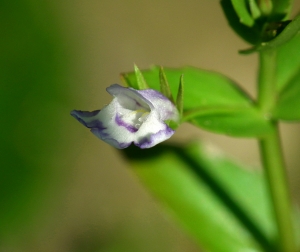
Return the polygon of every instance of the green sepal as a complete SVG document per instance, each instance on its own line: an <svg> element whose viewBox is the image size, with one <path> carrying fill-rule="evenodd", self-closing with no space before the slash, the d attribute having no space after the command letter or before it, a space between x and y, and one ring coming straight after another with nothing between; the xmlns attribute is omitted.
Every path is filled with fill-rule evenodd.
<svg viewBox="0 0 300 252"><path fill-rule="evenodd" d="M272 23L269 25L277 25L277 27L273 29L271 28L269 32L273 33L273 36L275 36L275 38L267 42L263 42L252 48L244 50L242 50L238 51L242 54L249 54L255 52L266 50L274 50L288 42L299 32L300 28L300 15L298 15L292 22L288 21L285 21L272 24Z"/></svg>
<svg viewBox="0 0 300 252"><path fill-rule="evenodd" d="M267 42L271 41L281 32L285 25L286 17L290 10L291 6L291 0L263 0L259 1L253 0L221 0L221 5L228 22L231 27L238 35L251 44L255 46L253 48L245 50L241 50L242 53L247 54L261 49L261 47L267 45ZM275 24L279 24L278 28L272 28Z"/></svg>
<svg viewBox="0 0 300 252"><path fill-rule="evenodd" d="M253 26L255 22L253 18L249 12L247 6L247 0L231 0L231 2L239 18L239 21L243 24L249 27L251 27Z"/></svg>
<svg viewBox="0 0 300 252"><path fill-rule="evenodd" d="M171 92L170 87L165 74L162 66L160 66L159 71L160 88L160 92L172 102L174 103L174 99Z"/></svg>
<svg viewBox="0 0 300 252"><path fill-rule="evenodd" d="M240 18L236 12L231 0L221 0L220 4L225 15L228 23L235 32L242 38L249 43L253 45L255 45L261 42L260 34L261 35L262 26L255 23L252 27L250 27L240 22Z"/></svg>
<svg viewBox="0 0 300 252"><path fill-rule="evenodd" d="M258 3L259 7L261 11L264 16L268 16L272 13L273 7L273 5L272 0L259 0Z"/></svg>
<svg viewBox="0 0 300 252"><path fill-rule="evenodd" d="M139 90L148 89L149 89L149 87L142 73L137 66L138 65L134 65L135 76L136 78L137 87L131 86L134 88Z"/></svg>
<svg viewBox="0 0 300 252"><path fill-rule="evenodd" d="M181 119L183 114L183 109L184 105L183 104L184 100L183 99L184 93L184 89L183 74L182 76L181 74L180 79L178 90L176 102L176 106L178 110L180 117Z"/></svg>
<svg viewBox="0 0 300 252"><path fill-rule="evenodd" d="M238 87L235 82L221 74L210 71L190 67L180 68L181 69L163 68L169 83L171 91L173 95L178 93L178 80L183 73L184 75L184 91L182 97L184 101L183 106L183 118L197 126L213 132L239 137L260 137L268 133L271 130L269 121L256 109L255 105L249 96ZM143 74L147 82L152 89L159 90L160 86L159 81L159 67L153 67L152 69L143 71ZM134 73L123 74L123 78L129 86L135 86L136 79Z"/></svg>
<svg viewBox="0 0 300 252"><path fill-rule="evenodd" d="M172 129L175 130L180 126L180 122L175 121L171 120L168 120L164 122Z"/></svg>
<svg viewBox="0 0 300 252"><path fill-rule="evenodd" d="M258 19L262 14L256 2L256 0L249 0L249 5L251 14L254 19Z"/></svg>

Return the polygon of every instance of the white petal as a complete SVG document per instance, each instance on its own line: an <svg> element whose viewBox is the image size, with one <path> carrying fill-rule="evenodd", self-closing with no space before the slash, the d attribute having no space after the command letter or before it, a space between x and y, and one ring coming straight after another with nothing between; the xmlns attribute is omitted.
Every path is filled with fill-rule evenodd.
<svg viewBox="0 0 300 252"><path fill-rule="evenodd" d="M119 149L126 148L133 143L141 148L149 148L169 138L175 132L165 124L164 120L178 120L178 112L174 105L165 97L160 93L154 90L149 89L145 90L135 90L131 88L125 88L116 84L107 88L108 92L115 97L111 103L100 111L88 112L72 110L71 114L79 121L87 127L91 129L91 132L104 141Z"/></svg>
<svg viewBox="0 0 300 252"><path fill-rule="evenodd" d="M135 91L137 92L145 98L148 102L152 104L153 109L159 113L159 117L161 121L169 120L178 121L179 117L178 111L172 102L160 93L158 91L150 89L145 89L147 90L139 90Z"/></svg>
<svg viewBox="0 0 300 252"><path fill-rule="evenodd" d="M174 131L164 123L157 119L158 115L154 112L153 111L135 134L136 138L134 142L135 145L140 147L141 148L148 148L152 147L161 142L166 140L171 137L174 133Z"/></svg>

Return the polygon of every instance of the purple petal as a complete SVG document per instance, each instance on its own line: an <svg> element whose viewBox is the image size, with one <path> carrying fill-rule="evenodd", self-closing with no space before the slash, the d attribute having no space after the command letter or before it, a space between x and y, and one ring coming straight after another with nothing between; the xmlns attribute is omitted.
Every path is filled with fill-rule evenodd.
<svg viewBox="0 0 300 252"><path fill-rule="evenodd" d="M150 108L148 107L153 108L153 105L142 95L136 90L131 88L126 88L121 86L117 84L113 84L106 89L108 93L117 98L122 106L127 107L126 102L123 101L123 99L130 100L137 106L143 108L149 109Z"/></svg>
<svg viewBox="0 0 300 252"><path fill-rule="evenodd" d="M166 125L166 128L163 130L161 130L154 134L147 136L140 140L139 141L138 143L134 143L134 144L142 149L153 147L155 145L170 138L174 133L174 132L176 132Z"/></svg>
<svg viewBox="0 0 300 252"><path fill-rule="evenodd" d="M145 89L143 90L136 90L136 92L137 92L143 96L143 97L149 101L153 100L154 99L160 99L165 100L169 102L171 101L161 93L155 90L151 89Z"/></svg>
<svg viewBox="0 0 300 252"><path fill-rule="evenodd" d="M103 131L102 129L98 128L94 128L90 131L96 136L104 141L109 144L116 148L121 149L127 148L128 146L132 144L132 142L127 143L123 143L119 142L115 139L113 138L108 134L104 132Z"/></svg>
<svg viewBox="0 0 300 252"><path fill-rule="evenodd" d="M100 121L96 120L88 120L91 119L93 117L97 116L100 111L101 110L91 111L93 112L86 111L74 110L69 113L81 123L85 126L89 128L95 128L93 127L99 128L103 127Z"/></svg>
<svg viewBox="0 0 300 252"><path fill-rule="evenodd" d="M107 88L108 92L115 97L112 102L101 110L97 110L92 112L74 110L70 114L86 127L90 128L92 133L102 140L115 147L121 149L128 147L132 143L133 143L141 148L149 148L171 137L175 132L165 124L165 120L178 120L178 113L176 108L173 103L156 90L147 89L145 90L135 90L131 88L126 88L116 84ZM141 112L137 111L145 111L148 113L144 121L139 118ZM142 122L138 124L139 128L136 127L136 120L140 120ZM132 112L138 113L133 117Z"/></svg>
<svg viewBox="0 0 300 252"><path fill-rule="evenodd" d="M129 124L123 121L119 115L117 114L115 118L115 121L117 124L118 125L126 128L128 131L133 133L138 131L138 129L132 125Z"/></svg>

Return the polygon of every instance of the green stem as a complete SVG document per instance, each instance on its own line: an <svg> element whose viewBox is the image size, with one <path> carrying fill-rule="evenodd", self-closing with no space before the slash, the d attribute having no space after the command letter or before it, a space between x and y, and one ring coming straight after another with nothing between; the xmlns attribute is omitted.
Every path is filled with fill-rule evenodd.
<svg viewBox="0 0 300 252"><path fill-rule="evenodd" d="M294 231L292 223L292 217L291 204L285 167L281 147L277 121L269 121L272 126L272 131L260 140L260 148L261 156L267 179L278 230L278 238L280 251L285 252L296 252L296 247ZM274 103L276 96L275 76L276 66L276 51L266 51L260 53L260 62L259 85L258 104L260 109L266 118L270 118L270 111Z"/></svg>
<svg viewBox="0 0 300 252"><path fill-rule="evenodd" d="M264 51L260 53L260 70L259 75L258 98L258 103L259 107L264 114L269 117L269 115L268 114L274 103L276 96L276 87L275 82L276 74L275 76L276 70L276 52L272 50L267 50L269 51Z"/></svg>

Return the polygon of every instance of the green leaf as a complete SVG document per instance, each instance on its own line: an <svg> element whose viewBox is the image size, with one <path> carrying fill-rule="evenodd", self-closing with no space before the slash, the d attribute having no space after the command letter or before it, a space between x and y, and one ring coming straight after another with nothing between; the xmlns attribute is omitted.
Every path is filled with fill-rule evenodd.
<svg viewBox="0 0 300 252"><path fill-rule="evenodd" d="M272 0L273 6L272 12L273 20L279 20L280 18L283 19L289 12L292 6L292 0Z"/></svg>
<svg viewBox="0 0 300 252"><path fill-rule="evenodd" d="M300 120L300 72L298 72L285 88L282 91L279 95L279 97L275 108L273 112L273 117L278 119L289 120Z"/></svg>
<svg viewBox="0 0 300 252"><path fill-rule="evenodd" d="M184 121L192 117L191 122L196 125L207 130L217 133L224 134L231 136L242 137L252 137L261 136L269 132L270 128L269 122L265 120L255 107L242 108L234 107L210 107L206 108L201 108L196 110L192 110L186 113L186 118L183 118Z"/></svg>
<svg viewBox="0 0 300 252"><path fill-rule="evenodd" d="M183 98L184 101L183 108L184 119L213 132L227 134L233 136L254 137L263 135L269 131L269 124L255 108L252 101L248 95L244 92L230 79L220 74L213 72L190 67L187 67L179 69L165 68L164 71L169 82L173 97L177 93L178 87L178 81L181 75L184 75L185 84ZM159 68L155 67L151 69L143 71L144 77L151 88L159 90ZM136 81L134 73L125 73L123 78L129 86L136 87Z"/></svg>
<svg viewBox="0 0 300 252"><path fill-rule="evenodd" d="M136 86L132 88L134 88L139 90L148 89L149 87L147 83L144 78L142 73L136 65L134 65L135 74L136 82Z"/></svg>
<svg viewBox="0 0 300 252"><path fill-rule="evenodd" d="M249 43L254 45L260 43L261 40L260 37L262 27L259 25L255 24L251 27L248 26L240 22L240 19L236 12L231 0L221 0L221 6L229 24L234 31L242 38Z"/></svg>
<svg viewBox="0 0 300 252"><path fill-rule="evenodd" d="M257 172L253 172L237 164L216 151L199 143L195 143L186 147L176 147L162 144L146 151L131 147L123 152L129 160L135 172L141 181L162 205L164 210L172 216L183 228L189 232L205 251L243 251L247 249L252 251L262 251L262 247L267 251L275 251L270 242L275 235L275 227L269 205L269 199L262 175Z"/></svg>
<svg viewBox="0 0 300 252"><path fill-rule="evenodd" d="M299 73L300 69L300 55L299 51L300 39L300 34L299 32L296 36L287 43L278 48L277 59L276 85L279 91L283 89L286 85L288 85L291 80L295 78L295 76Z"/></svg>
<svg viewBox="0 0 300 252"><path fill-rule="evenodd" d="M241 54L247 54L259 51L268 50L273 50L283 45L288 42L299 32L300 28L300 15L298 15L295 19L286 26L281 33L273 39L268 42L263 42L256 46L252 48L240 51ZM282 26L286 23L282 22Z"/></svg>
<svg viewBox="0 0 300 252"><path fill-rule="evenodd" d="M160 89L161 93L174 103L174 100L171 92L170 87L165 74L163 68L164 67L160 67L159 72L160 85Z"/></svg>
<svg viewBox="0 0 300 252"><path fill-rule="evenodd" d="M247 1L245 0L231 0L233 6L236 12L239 17L240 22L244 24L249 27L251 27L253 26L255 21L254 20L252 16L250 14L247 7Z"/></svg>
<svg viewBox="0 0 300 252"><path fill-rule="evenodd" d="M300 32L296 36L287 43L278 48L277 59L276 84L278 91L278 96L277 100L276 107L273 112L273 116L278 119L289 120L299 120L300 118L299 100L300 94L299 83L300 85L300 56L299 52L300 38Z"/></svg>

